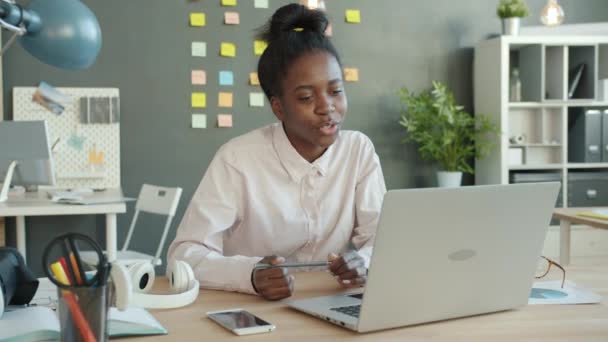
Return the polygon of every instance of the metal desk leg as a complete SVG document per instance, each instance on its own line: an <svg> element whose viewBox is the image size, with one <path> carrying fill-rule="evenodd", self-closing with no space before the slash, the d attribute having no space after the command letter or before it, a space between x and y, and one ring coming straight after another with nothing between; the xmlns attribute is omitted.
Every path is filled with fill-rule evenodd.
<svg viewBox="0 0 608 342"><path fill-rule="evenodd" d="M570 262L570 255L571 233L571 222L564 219L560 219L560 263L563 265L568 265Z"/></svg>
<svg viewBox="0 0 608 342"><path fill-rule="evenodd" d="M108 261L112 262L116 260L117 246L117 232L116 213L107 213L106 216L106 250Z"/></svg>
<svg viewBox="0 0 608 342"><path fill-rule="evenodd" d="M25 221L25 217L23 216L17 216L16 219L16 238L17 248L18 250L21 254L26 262L27 262L26 246L26 238Z"/></svg>

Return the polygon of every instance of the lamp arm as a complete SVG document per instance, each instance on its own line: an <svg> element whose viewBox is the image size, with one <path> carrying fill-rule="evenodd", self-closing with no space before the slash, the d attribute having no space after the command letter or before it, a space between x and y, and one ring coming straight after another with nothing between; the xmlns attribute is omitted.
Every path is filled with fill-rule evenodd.
<svg viewBox="0 0 608 342"><path fill-rule="evenodd" d="M0 26L11 31L16 32L20 35L36 33L41 30L42 27L40 18L37 13L23 9L19 4L14 3L10 0L0 0Z"/></svg>

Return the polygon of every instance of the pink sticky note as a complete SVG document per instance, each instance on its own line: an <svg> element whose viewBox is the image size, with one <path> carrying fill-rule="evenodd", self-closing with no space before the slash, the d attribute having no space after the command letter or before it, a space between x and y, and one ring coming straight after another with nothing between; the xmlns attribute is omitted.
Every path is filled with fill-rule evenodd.
<svg viewBox="0 0 608 342"><path fill-rule="evenodd" d="M224 20L225 24L233 25L237 25L240 24L240 20L239 13L237 12L225 12L225 16Z"/></svg>
<svg viewBox="0 0 608 342"><path fill-rule="evenodd" d="M205 85L206 83L206 72L203 70L192 70L191 75L191 83L194 85Z"/></svg>
<svg viewBox="0 0 608 342"><path fill-rule="evenodd" d="M232 116L231 114L219 114L218 117L218 127L225 128L233 127L233 123Z"/></svg>

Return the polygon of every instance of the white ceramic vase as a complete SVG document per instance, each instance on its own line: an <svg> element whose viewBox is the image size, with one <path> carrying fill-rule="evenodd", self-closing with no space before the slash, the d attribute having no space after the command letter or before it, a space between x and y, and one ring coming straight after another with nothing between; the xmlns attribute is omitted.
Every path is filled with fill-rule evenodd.
<svg viewBox="0 0 608 342"><path fill-rule="evenodd" d="M510 18L503 18L502 21L502 31L504 35L514 35L514 36L519 34L520 24L520 18L518 17L512 17Z"/></svg>
<svg viewBox="0 0 608 342"><path fill-rule="evenodd" d="M440 187L447 188L456 187L460 187L461 185L462 176L462 172L439 171L437 172L438 186Z"/></svg>

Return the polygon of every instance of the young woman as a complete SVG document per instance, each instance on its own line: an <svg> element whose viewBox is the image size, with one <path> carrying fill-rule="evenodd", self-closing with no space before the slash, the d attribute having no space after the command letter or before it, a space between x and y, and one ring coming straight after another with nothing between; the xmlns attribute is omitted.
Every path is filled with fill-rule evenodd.
<svg viewBox="0 0 608 342"><path fill-rule="evenodd" d="M291 296L293 289L293 278L285 268L253 269L260 262L278 265L285 262L331 261L329 269L343 286L360 286L366 283L367 270L382 201L386 189L378 157L370 140L360 132L339 130L345 119L347 104L339 56L329 39L324 34L328 21L324 13L295 4L279 8L259 35L269 44L259 61L258 72L261 85L279 122L253 131L231 140L219 149L207 170L186 212L168 252L168 258L184 260L190 264L203 287L259 294L267 299L276 300Z"/></svg>

